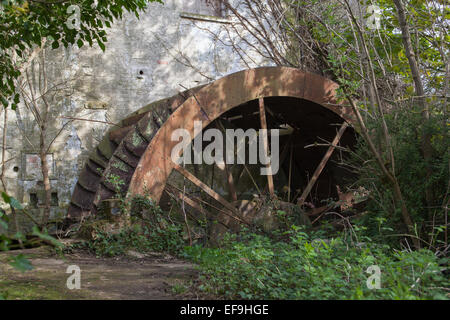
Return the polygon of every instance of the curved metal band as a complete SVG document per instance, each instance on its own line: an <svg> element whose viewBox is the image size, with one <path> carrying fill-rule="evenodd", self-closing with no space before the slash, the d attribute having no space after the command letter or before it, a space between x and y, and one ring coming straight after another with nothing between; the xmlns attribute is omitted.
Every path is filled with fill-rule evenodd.
<svg viewBox="0 0 450 320"><path fill-rule="evenodd" d="M291 97L309 100L330 110L352 125L356 124L350 108L339 104L336 98L336 90L339 86L334 82L318 75L287 67L264 67L235 73L220 79L202 88L180 106L169 118L156 134L142 156L131 180L128 191L129 195L146 194L158 203L163 192L168 178L174 167L171 157L172 148L180 142L171 140L172 133L175 129L184 128L193 136L194 132L194 121L202 121L203 129L228 110L255 99L270 97Z"/></svg>

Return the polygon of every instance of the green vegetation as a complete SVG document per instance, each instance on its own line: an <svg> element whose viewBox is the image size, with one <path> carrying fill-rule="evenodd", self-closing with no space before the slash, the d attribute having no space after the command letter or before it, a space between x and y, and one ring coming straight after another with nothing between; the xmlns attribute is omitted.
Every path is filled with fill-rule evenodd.
<svg viewBox="0 0 450 320"><path fill-rule="evenodd" d="M199 268L202 272L200 290L216 296L231 299L448 299L445 287L449 288L450 282L443 276L441 264L448 263L448 259L438 259L430 250L410 251L397 251L386 245L375 243L366 238L360 243L351 242L340 236L330 239L320 239L296 226L286 233L289 238L285 241L279 241L265 236L254 234L235 235L228 238L220 248L187 247L183 256L199 264ZM369 289L366 283L371 274L366 272L371 265L379 266L381 273L381 289Z"/></svg>
<svg viewBox="0 0 450 320"><path fill-rule="evenodd" d="M448 200L449 158L450 141L443 129L442 124L445 120L442 115L432 114L429 120L424 124L421 118L420 112L410 113L403 109L399 109L386 116L386 121L392 131L392 144L396 159L395 167L397 179L403 191L403 196L407 207L415 224L413 235L422 241L421 247L436 251L446 251L445 234L445 204ZM372 158L368 146L361 138L348 166L357 173L358 177L357 181L352 181L353 184L364 188L370 194L367 209L369 213L357 221L358 226L366 229L366 235L377 241L388 243L395 247L399 246L399 238L404 237L408 230L403 222L400 208L395 205L395 193L392 186L378 168ZM421 151L421 141L417 138L422 130L426 130L430 133L434 152L429 164L432 169L431 175L427 177L427 162L423 159ZM379 121L369 121L370 128L376 137L381 135L382 125ZM430 190L428 199L433 205L427 206L426 193Z"/></svg>
<svg viewBox="0 0 450 320"><path fill-rule="evenodd" d="M7 235L8 225L10 218L3 209L0 208L0 228L4 228L5 232L0 234L0 251L8 251L10 246L13 241L18 241L20 246L23 247L23 243L26 239L24 235L19 232L11 236ZM24 272L34 269L33 267L28 259L28 257L22 254L19 254L6 260L14 269ZM2 191L1 195L4 203L8 205L13 214L28 214L26 210L18 200ZM58 250L61 250L63 246L58 240L49 235L45 229L42 231L36 226L33 227L33 235L45 241L53 246ZM5 292L1 289L0 294L0 300L6 299L10 293L9 290Z"/></svg>
<svg viewBox="0 0 450 320"><path fill-rule="evenodd" d="M30 263L24 255L20 254L8 261L10 265L19 270L24 272L33 268ZM15 239L22 241L23 235L17 233L14 237L10 237L5 234L0 233L0 251L7 251L10 243ZM9 205L12 211L17 210L21 210L22 206L15 198L11 197L4 192L2 192L2 197L4 202ZM0 228L2 228L6 231L8 230L8 226L9 218L4 211L0 208ZM7 295L2 291L0 291L0 300L6 299Z"/></svg>
<svg viewBox="0 0 450 320"><path fill-rule="evenodd" d="M368 237L368 228L355 225L345 231L337 232L325 227L318 231L292 225L286 226L270 234L257 232L244 229L238 233L226 235L219 247L197 244L193 246L187 246L187 240L181 223L170 221L169 217L150 201L139 197L134 203L132 214L135 223L115 234L99 232L96 239L86 243L86 247L100 256L115 256L124 254L130 249L144 253L150 251L168 252L196 263L201 274L200 278L194 283L185 284L177 283L173 289L173 293L180 293L190 290L198 290L205 295L231 299L448 299L448 290L450 283L448 277L448 258L427 249L418 250L396 249L386 242L376 241ZM374 265L380 268L381 289L369 289L367 282L372 273L368 272L368 268ZM144 224L137 207L151 209L151 214ZM380 222L378 236L390 230Z"/></svg>
<svg viewBox="0 0 450 320"><path fill-rule="evenodd" d="M99 256L104 256L111 257L125 254L127 250L131 250L139 252L146 252L150 251L165 252L176 254L182 250L185 244L183 237L183 229L181 225L172 221L166 217L162 210L150 200L142 197L137 197L132 200L132 208L131 223L117 232L109 232L102 230L94 230L95 236L91 241L87 241L84 246ZM122 210L126 210L129 201L121 199ZM145 209L145 216L142 214Z"/></svg>
<svg viewBox="0 0 450 320"><path fill-rule="evenodd" d="M184 240L179 235L180 231L180 227L176 225L169 225L165 228L157 227L155 229L148 227L141 227L137 225L120 230L117 234L113 234L102 231L97 232L95 240L87 241L83 246L99 256L111 257L125 254L127 250L131 250L143 253L151 251L160 252L165 252L174 254L180 251L184 246Z"/></svg>
<svg viewBox="0 0 450 320"><path fill-rule="evenodd" d="M366 163L359 168L359 179L357 183L371 192L372 197L367 208L370 214L362 215L340 231L326 221L318 228L296 226L296 212L289 216L285 211L275 210L280 228L270 234L254 228L250 230L243 227L239 233L227 233L218 248L207 241L189 245L183 220L163 211L147 197L140 196L130 199L117 195L122 216L130 217L130 225L114 233L98 230L94 239L84 245L99 256L113 256L122 255L131 250L143 253L150 251L168 252L197 264L201 276L193 283L176 283L172 289L176 295L191 290L199 291L203 295L232 299L449 299L450 281L448 275L449 260L439 248L443 246L439 236L442 229L437 228L429 247L414 251L399 240L404 239L404 226L398 214L393 214L391 192L382 175L376 176L370 161L360 161L369 154L365 142L361 140L352 161ZM405 124L395 134L396 139L393 143L399 155L420 153L420 146L408 135L413 134L411 119L400 114L389 120ZM445 185L447 160L443 151L436 160L435 183ZM368 287L375 284L371 279L373 265L380 270L380 288ZM415 185L420 176L403 176L399 173L399 181L405 185ZM421 165L421 157L405 157L403 167ZM445 139L434 139L436 150L445 150ZM406 201L414 207L418 192L412 191ZM373 122L372 130L378 130L377 122ZM438 185L435 195L442 197ZM426 188L430 185L420 185L415 188ZM420 215L414 215L415 220L419 221ZM118 179L113 185L121 186Z"/></svg>
<svg viewBox="0 0 450 320"><path fill-rule="evenodd" d="M13 279L15 280L3 279L0 276L0 287L7 288L7 289L3 297L0 297L0 300L49 300L76 299L86 299L93 298L83 293L78 293L70 292L60 285L61 282L64 283L64 281L57 282L52 277L45 278L38 282L33 281Z"/></svg>

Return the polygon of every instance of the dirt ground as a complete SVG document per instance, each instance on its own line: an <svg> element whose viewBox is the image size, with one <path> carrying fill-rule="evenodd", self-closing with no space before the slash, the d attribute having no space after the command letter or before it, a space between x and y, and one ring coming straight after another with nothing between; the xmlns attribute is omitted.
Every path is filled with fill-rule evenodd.
<svg viewBox="0 0 450 320"><path fill-rule="evenodd" d="M197 274L193 265L164 254L152 253L143 255L132 251L125 256L117 258L98 258L86 251L78 250L63 256L58 256L49 247L42 247L31 249L10 251L0 253L0 293L7 293L7 299L123 299L129 300L140 299L198 299L199 297L189 292L187 284L192 283ZM9 257L22 254L27 256L35 269L23 273L12 268L8 262ZM67 280L71 275L66 272L69 265L78 265L81 270L81 289L69 290L66 285Z"/></svg>

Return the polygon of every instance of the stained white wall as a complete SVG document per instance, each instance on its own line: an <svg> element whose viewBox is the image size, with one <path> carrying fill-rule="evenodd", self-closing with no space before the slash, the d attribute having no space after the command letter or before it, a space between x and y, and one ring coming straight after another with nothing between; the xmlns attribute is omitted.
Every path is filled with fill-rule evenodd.
<svg viewBox="0 0 450 320"><path fill-rule="evenodd" d="M182 12L214 15L215 11L204 4L204 0L166 0L164 5L157 3L150 4L146 12L141 14L139 21L134 15L125 14L122 20L116 22L108 31L108 40L104 54L98 47L74 47L52 51L48 55L48 67L51 81L71 80L70 85L73 91L52 106L53 119L48 140L52 140L54 136L68 120L58 117L69 116L99 121L118 122L126 116L153 101L173 95L180 91L203 84L240 70L268 64L255 57L255 61L244 64L227 44L225 29L228 25L215 21L196 21L180 17ZM110 125L101 123L82 121L75 121L66 125L61 135L57 138L50 151L53 159L52 168L52 186L58 194L60 208L54 208L55 213L59 212L63 214L68 203L79 173L89 152L96 146ZM28 173L36 163L30 163L30 154L38 151L37 129L30 115L22 104L17 112L9 111L8 120L7 159L12 159L6 163L6 185L9 193L26 203L30 201L30 194L42 188L39 173L32 178ZM3 128L3 114L0 124Z"/></svg>

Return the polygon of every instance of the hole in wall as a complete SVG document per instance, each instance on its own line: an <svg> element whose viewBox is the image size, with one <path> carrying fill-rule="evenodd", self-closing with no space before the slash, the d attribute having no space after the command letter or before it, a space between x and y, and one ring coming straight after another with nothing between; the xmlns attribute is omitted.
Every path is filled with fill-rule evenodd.
<svg viewBox="0 0 450 320"><path fill-rule="evenodd" d="M52 192L51 195L51 206L59 206L59 204L58 193L56 192Z"/></svg>
<svg viewBox="0 0 450 320"><path fill-rule="evenodd" d="M30 193L30 204L32 208L38 208L38 198L37 193Z"/></svg>
<svg viewBox="0 0 450 320"><path fill-rule="evenodd" d="M39 194L35 192L31 192L29 195L30 202L30 206L35 209L39 208L39 205L43 205L45 202L45 194ZM59 205L59 200L58 193L56 192L52 192L51 194L51 198L50 205L54 207L60 206Z"/></svg>

